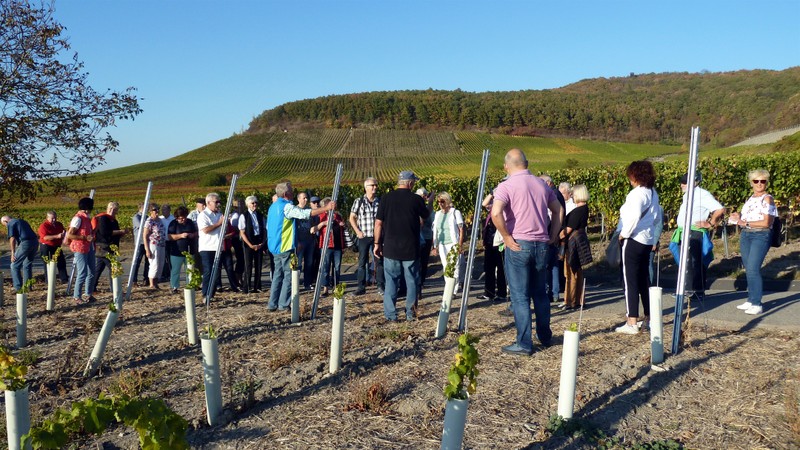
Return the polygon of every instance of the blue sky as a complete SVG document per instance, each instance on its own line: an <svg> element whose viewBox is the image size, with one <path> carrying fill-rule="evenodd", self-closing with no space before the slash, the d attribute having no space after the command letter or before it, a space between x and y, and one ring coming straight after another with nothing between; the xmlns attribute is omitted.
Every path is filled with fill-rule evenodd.
<svg viewBox="0 0 800 450"><path fill-rule="evenodd" d="M724 71L759 68L779 70L799 65L800 33L797 28L800 0L746 1L460 1L374 0L370 1L144 0L56 0L55 15L89 74L90 83L98 90L137 87L144 112L132 122L123 122L108 131L120 142L120 152L108 155L107 168L165 159L245 130L253 116L285 102L333 94L374 91L418 89L460 89L474 92L556 88L586 78L624 76L630 73Z"/></svg>

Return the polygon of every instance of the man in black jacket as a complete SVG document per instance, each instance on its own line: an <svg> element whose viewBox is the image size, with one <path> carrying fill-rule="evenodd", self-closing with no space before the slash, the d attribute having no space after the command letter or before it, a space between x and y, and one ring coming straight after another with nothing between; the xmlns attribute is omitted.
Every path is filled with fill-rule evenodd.
<svg viewBox="0 0 800 450"><path fill-rule="evenodd" d="M266 225L263 213L257 211L258 201L255 196L248 196L245 201L248 209L240 217L238 222L244 255L244 270L242 288L244 293L256 292L260 292L262 288L262 266L263 262L264 246L266 242ZM253 267L255 270L255 278L251 286L251 276Z"/></svg>

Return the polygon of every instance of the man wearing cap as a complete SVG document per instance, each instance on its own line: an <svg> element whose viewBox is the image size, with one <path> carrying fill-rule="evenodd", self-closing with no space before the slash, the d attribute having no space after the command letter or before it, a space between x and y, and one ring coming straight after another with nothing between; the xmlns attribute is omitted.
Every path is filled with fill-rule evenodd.
<svg viewBox="0 0 800 450"><path fill-rule="evenodd" d="M369 256L374 246L374 225L380 201L377 195L378 185L377 180L369 176L364 182L365 194L354 201L349 217L349 221L358 239L357 244L358 251L357 278L358 285L355 295L361 295L366 293L366 282L369 266ZM383 293L385 284L382 261L376 258L375 262L378 291Z"/></svg>
<svg viewBox="0 0 800 450"><path fill-rule="evenodd" d="M414 184L418 179L412 171L404 171L399 174L397 188L383 197L377 212L375 223L373 255L377 258L384 258L385 289L383 298L385 318L390 321L397 321L397 313L395 308L401 276L405 279L407 288L406 305L406 320L413 320L413 310L417 297L418 272L421 222L431 215L422 198L413 193Z"/></svg>
<svg viewBox="0 0 800 450"><path fill-rule="evenodd" d="M10 267L14 289L19 291L23 284L33 277L32 272L33 261L36 257L38 246L38 235L34 232L29 223L21 219L15 219L6 215L0 219L3 225L7 226L11 257L11 263Z"/></svg>
<svg viewBox="0 0 800 450"><path fill-rule="evenodd" d="M512 149L505 155L504 168L509 177L494 190L494 200L491 211L492 220L505 245L505 271L511 299L511 309L514 315L517 334L515 343L501 348L503 352L518 355L530 355L533 351L530 300L532 296L535 312L537 337L544 347L551 345L552 333L550 326L550 307L545 288L546 279L549 275L547 268L550 246L558 241L563 213L563 209L554 191L540 178L534 176L527 170L527 160L524 153L517 149Z"/></svg>
<svg viewBox="0 0 800 450"><path fill-rule="evenodd" d="M277 198L269 208L267 219L267 240L268 248L274 259L274 268L268 306L269 311L288 311L290 306L291 282L290 257L294 252L296 245L296 219L307 219L313 216L317 216L326 211L335 210L336 202L328 202L323 208L311 209L300 208L292 203L294 195L291 182L280 182L276 187L276 194Z"/></svg>
<svg viewBox="0 0 800 450"><path fill-rule="evenodd" d="M312 223L311 216L307 219L300 219L296 220L298 265L303 274L303 288L310 291L313 275L313 269L314 251L318 248L317 241L311 231ZM298 208L310 210L309 197L306 192L301 192L297 194L297 204Z"/></svg>
<svg viewBox="0 0 800 450"><path fill-rule="evenodd" d="M687 280L691 280L691 288L700 300L704 300L705 286L705 271L710 261L710 257L705 264L703 258L710 254L710 250L704 255L703 248L703 240L710 240L708 233L714 229L721 219L725 211L724 207L716 200L710 192L698 186L702 180L701 173L696 171L693 206L691 216L691 228L689 240L689 254ZM682 201L677 219L678 229L672 240L678 239L682 234L687 212L688 194L688 174L683 174L680 179L680 186L683 193Z"/></svg>

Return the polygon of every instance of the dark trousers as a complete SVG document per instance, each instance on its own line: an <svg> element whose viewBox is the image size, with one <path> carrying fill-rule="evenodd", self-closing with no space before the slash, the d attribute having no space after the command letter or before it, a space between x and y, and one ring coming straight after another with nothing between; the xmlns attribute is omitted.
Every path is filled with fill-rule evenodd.
<svg viewBox="0 0 800 450"><path fill-rule="evenodd" d="M500 297L507 298L507 288L503 258L503 252L499 251L499 248L490 245L485 247L485 258L484 262L485 278L485 295L491 298Z"/></svg>
<svg viewBox="0 0 800 450"><path fill-rule="evenodd" d="M433 243L432 239L430 240L426 239L421 247L420 262L419 278L420 280L419 284L418 295L421 294L422 289L424 286L428 273L429 259L432 248Z"/></svg>
<svg viewBox="0 0 800 450"><path fill-rule="evenodd" d="M93 282L90 291L93 293L97 291L97 287L99 280L100 275L101 275L106 267L107 267L110 272L111 268L110 261L104 256L102 257L95 257L95 266Z"/></svg>
<svg viewBox="0 0 800 450"><path fill-rule="evenodd" d="M358 240L358 252L357 275L358 290L364 290L366 287L366 282L369 265L369 258L374 246L374 241L373 237L366 237ZM385 279L382 258L375 258L376 281L379 289L384 289L385 283Z"/></svg>
<svg viewBox="0 0 800 450"><path fill-rule="evenodd" d="M140 245L139 248L138 253L133 264L133 272L134 274L133 279L135 283L138 279L138 272L139 266L142 260L144 260L144 264L142 282L149 283L147 275L149 271L149 262L145 255L146 255L144 245Z"/></svg>
<svg viewBox="0 0 800 450"><path fill-rule="evenodd" d="M234 234L231 241L233 254L235 258L234 269L239 284L243 284L241 282L243 277L244 269L244 255L243 251L244 245L239 236Z"/></svg>
<svg viewBox="0 0 800 450"><path fill-rule="evenodd" d="M650 285L649 274L649 256L652 246L642 244L630 238L623 241L622 252L622 269L627 312L626 317L639 317L639 300L641 300L645 317L650 315L649 302L649 289Z"/></svg>
<svg viewBox="0 0 800 450"><path fill-rule="evenodd" d="M171 274L171 262L169 256L172 253L171 248L176 244L172 241L166 241L165 246L165 253L164 264L162 272L159 281L169 281Z"/></svg>
<svg viewBox="0 0 800 450"><path fill-rule="evenodd" d="M61 252L56 262L58 277L58 279L63 282L68 282L68 277L66 269L66 261L63 252ZM39 248L40 256L45 257L52 258L58 247L40 243Z"/></svg>
<svg viewBox="0 0 800 450"><path fill-rule="evenodd" d="M200 258L202 262L202 284L201 291L206 298L211 290L211 279L215 255L215 251L200 251ZM220 275L218 271L216 283L219 279Z"/></svg>
<svg viewBox="0 0 800 450"><path fill-rule="evenodd" d="M702 295L705 290L705 268L703 264L703 257L702 252L704 232L692 230L690 234L689 247L689 258L687 272L687 280L691 280L691 285L685 287Z"/></svg>
<svg viewBox="0 0 800 450"><path fill-rule="evenodd" d="M262 276L263 254L263 248L258 250L253 250L247 246L243 246L244 271L242 287L244 292L248 293L252 290L262 290ZM251 284L251 278L253 275L253 271L255 272L253 281Z"/></svg>

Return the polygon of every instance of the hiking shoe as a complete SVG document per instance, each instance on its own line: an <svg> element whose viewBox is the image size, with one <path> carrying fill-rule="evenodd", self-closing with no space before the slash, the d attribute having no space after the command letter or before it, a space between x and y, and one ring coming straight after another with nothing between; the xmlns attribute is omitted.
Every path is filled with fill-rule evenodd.
<svg viewBox="0 0 800 450"><path fill-rule="evenodd" d="M354 295L362 295L366 294L366 290L364 288L360 288L355 291Z"/></svg>
<svg viewBox="0 0 800 450"><path fill-rule="evenodd" d="M744 311L746 315L747 314L752 315L757 315L762 313L764 308L760 305L754 305Z"/></svg>
<svg viewBox="0 0 800 450"><path fill-rule="evenodd" d="M649 320L646 319L638 322L637 321L637 326L640 330L644 331L649 330L650 326Z"/></svg>
<svg viewBox="0 0 800 450"><path fill-rule="evenodd" d="M752 303L748 301L749 302L746 302L737 306L737 309L743 310L747 310L749 309L753 306Z"/></svg>
<svg viewBox="0 0 800 450"><path fill-rule="evenodd" d="M615 332L623 334L627 334L631 335L638 334L640 329L636 326L627 323L617 328L616 327Z"/></svg>

